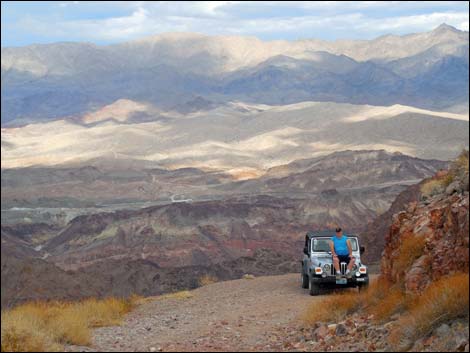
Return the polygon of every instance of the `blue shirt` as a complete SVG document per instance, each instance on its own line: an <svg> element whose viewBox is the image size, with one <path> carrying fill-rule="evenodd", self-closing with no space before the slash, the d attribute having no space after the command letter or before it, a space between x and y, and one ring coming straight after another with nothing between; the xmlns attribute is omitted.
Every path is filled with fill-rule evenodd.
<svg viewBox="0 0 470 353"><path fill-rule="evenodd" d="M347 244L347 240L348 240L347 236L343 234L339 239L335 234L331 239L334 244L334 248L337 255L349 255L349 250Z"/></svg>

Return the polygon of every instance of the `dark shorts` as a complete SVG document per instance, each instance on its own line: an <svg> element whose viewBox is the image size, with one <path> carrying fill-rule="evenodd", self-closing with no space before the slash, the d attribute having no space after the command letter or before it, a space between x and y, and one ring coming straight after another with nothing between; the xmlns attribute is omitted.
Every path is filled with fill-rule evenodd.
<svg viewBox="0 0 470 353"><path fill-rule="evenodd" d="M344 262L349 265L350 259L349 255L337 255L339 260L339 263Z"/></svg>

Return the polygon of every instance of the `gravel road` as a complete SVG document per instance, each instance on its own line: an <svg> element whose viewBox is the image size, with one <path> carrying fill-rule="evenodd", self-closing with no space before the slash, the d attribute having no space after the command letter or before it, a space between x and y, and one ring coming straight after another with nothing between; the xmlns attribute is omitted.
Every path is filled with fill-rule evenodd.
<svg viewBox="0 0 470 353"><path fill-rule="evenodd" d="M289 274L287 275L261 277L253 279L243 279L217 283L199 288L191 292L192 297L184 299L169 298L153 300L140 306L126 317L121 326L95 329L92 348L72 347L71 350L104 351L261 351L276 350L282 339L282 333L288 327L294 328L303 309L309 304L321 298L309 296L308 291L300 288L299 274Z"/></svg>

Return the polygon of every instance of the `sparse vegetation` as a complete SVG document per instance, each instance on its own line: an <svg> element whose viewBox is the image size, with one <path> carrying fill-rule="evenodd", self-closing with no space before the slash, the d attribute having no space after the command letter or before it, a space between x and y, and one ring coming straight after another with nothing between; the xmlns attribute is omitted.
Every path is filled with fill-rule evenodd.
<svg viewBox="0 0 470 353"><path fill-rule="evenodd" d="M424 198L429 198L439 194L445 191L446 187L450 185L453 181L459 179L468 178L469 168L469 150L463 150L460 154L451 164L448 173L439 177L436 177L423 184L421 187L421 193Z"/></svg>
<svg viewBox="0 0 470 353"><path fill-rule="evenodd" d="M193 297L193 295L190 291L186 290L182 290L184 291L180 291L166 294L163 295L148 297L136 299L137 306L143 304L157 300L164 300L169 299L182 300L189 299Z"/></svg>
<svg viewBox="0 0 470 353"><path fill-rule="evenodd" d="M255 276L250 274L244 274L242 278L244 279L251 280L255 279Z"/></svg>
<svg viewBox="0 0 470 353"><path fill-rule="evenodd" d="M312 325L317 322L341 322L348 315L363 309L363 313L372 314L375 321L379 323L386 321L395 313L401 313L402 315L391 331L388 342L397 350L407 349L406 345L420 337L425 336L442 323L460 318L468 318L469 312L469 273L458 273L443 278L433 283L422 293L418 295L406 295L403 289L397 284L392 285L381 278L371 283L369 289L363 293L357 293L352 291L339 294L331 295L324 299L320 306L317 302L309 308L304 318L304 322L308 325Z"/></svg>
<svg viewBox="0 0 470 353"><path fill-rule="evenodd" d="M359 309L361 305L361 296L354 292L350 291L346 291L341 293L330 295L324 299L320 305L317 303L311 305L306 311L303 321L308 325L312 325L317 322L340 321L347 315L352 313Z"/></svg>
<svg viewBox="0 0 470 353"><path fill-rule="evenodd" d="M452 174L457 174L463 172L469 172L469 166L470 168L469 161L469 151L467 150L463 150L457 158L451 165L450 169Z"/></svg>
<svg viewBox="0 0 470 353"><path fill-rule="evenodd" d="M157 297L157 299L189 299L193 297L193 295L190 291L186 290L181 291L167 294Z"/></svg>
<svg viewBox="0 0 470 353"><path fill-rule="evenodd" d="M445 177L437 178L432 179L425 183L421 186L421 193L423 197L428 198L432 197L441 193L444 192L445 188L450 184L451 180L450 175L446 175Z"/></svg>
<svg viewBox="0 0 470 353"><path fill-rule="evenodd" d="M370 292L369 295L375 294L375 300L371 300L368 305L367 312L375 316L374 317L375 321L380 322L386 321L391 316L396 313L403 312L408 306L408 302L406 297L402 290L396 286L392 287L388 287L388 291L380 291L384 294L377 297L377 293L380 286L377 286L376 292Z"/></svg>
<svg viewBox="0 0 470 353"><path fill-rule="evenodd" d="M320 305L317 303L311 306L307 311L304 320L306 324L310 325L316 322L338 322L344 319L348 315L359 310L364 310L366 313L374 315L375 320L382 321L397 312L403 311L407 306L404 294L399 287L393 286L382 278L377 279L379 280L372 281L367 291L360 293L353 291L345 291L338 294L331 295L324 299Z"/></svg>
<svg viewBox="0 0 470 353"><path fill-rule="evenodd" d="M218 282L218 280L216 277L209 275L205 275L201 277L200 277L198 282L200 287L212 284Z"/></svg>
<svg viewBox="0 0 470 353"><path fill-rule="evenodd" d="M63 344L89 345L91 336L90 329L96 327L118 325L124 314L128 313L136 305L137 296L130 299L123 299L109 298L101 300L95 299L88 299L78 302L33 302L24 304L8 310L2 311L1 318L1 352L7 352L24 351L28 352L37 351L60 351Z"/></svg>
<svg viewBox="0 0 470 353"><path fill-rule="evenodd" d="M402 345L404 341L411 340L430 333L434 328L438 327L441 323L462 317L468 317L469 313L469 273L458 273L441 279L433 283L420 295L415 297L409 311L401 318L390 336L390 343L398 349L403 349Z"/></svg>

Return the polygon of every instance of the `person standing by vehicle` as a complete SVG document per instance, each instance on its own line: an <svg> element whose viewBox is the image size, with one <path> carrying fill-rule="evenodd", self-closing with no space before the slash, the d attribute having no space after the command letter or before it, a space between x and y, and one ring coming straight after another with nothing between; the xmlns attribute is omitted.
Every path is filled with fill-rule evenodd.
<svg viewBox="0 0 470 353"><path fill-rule="evenodd" d="M330 247L333 258L333 264L336 271L336 278L340 280L341 276L340 263L343 262L347 263L347 268L346 275L347 279L352 277L352 272L351 272L355 262L352 252L352 246L350 241L347 236L343 234L341 227L337 227L335 231L336 233L331 239L330 243Z"/></svg>

